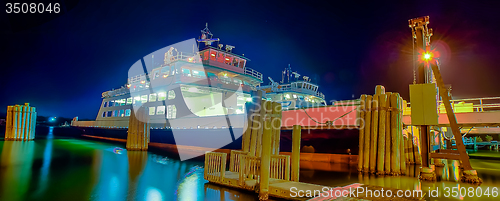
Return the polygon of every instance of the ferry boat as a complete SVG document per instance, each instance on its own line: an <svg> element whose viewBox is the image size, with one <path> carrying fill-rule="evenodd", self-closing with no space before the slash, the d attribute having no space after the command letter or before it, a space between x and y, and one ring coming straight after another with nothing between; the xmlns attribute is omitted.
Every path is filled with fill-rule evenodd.
<svg viewBox="0 0 500 201"><path fill-rule="evenodd" d="M280 83L275 82L271 77L268 77L270 84L268 85L258 87L258 89L266 92L265 95L266 99L281 103L283 110L302 108L318 107L327 105L324 94L318 91L319 86L317 84L313 84L308 76L303 76L301 81L300 73L299 75L297 72L292 72L290 65L282 72L282 79Z"/></svg>
<svg viewBox="0 0 500 201"><path fill-rule="evenodd" d="M150 134L150 142L211 148L240 149L245 117L245 103L251 101L250 92L257 89L265 91L265 99L280 102L283 106L283 119L282 128L286 130L294 124L323 127L317 122L325 119L334 119L347 112L343 111L332 111L326 103L323 94L318 91L318 85L311 83L309 78L305 76L299 81L299 74L291 71L290 66L283 71L282 82L278 84L271 79L270 85L260 86L263 82L263 77L261 73L247 66L248 58L233 52L234 46L221 44L219 38L214 38L207 25L199 38L186 41L161 49L150 54L138 61L130 68L127 83L120 88L102 93L102 102L97 117L95 121L79 121L76 116L71 124L72 128L79 128L82 134L102 137L126 139L127 135L128 120L133 110L143 107L147 110L151 127ZM286 144L291 144L291 139L285 131L281 142L287 151ZM318 143L325 140L325 135L318 134ZM347 116L355 119L357 113L350 111ZM316 139L308 135L303 135L303 139ZM161 64L157 64L158 58L162 59ZM354 125L353 120L345 125ZM201 50L197 51L200 46L205 46Z"/></svg>

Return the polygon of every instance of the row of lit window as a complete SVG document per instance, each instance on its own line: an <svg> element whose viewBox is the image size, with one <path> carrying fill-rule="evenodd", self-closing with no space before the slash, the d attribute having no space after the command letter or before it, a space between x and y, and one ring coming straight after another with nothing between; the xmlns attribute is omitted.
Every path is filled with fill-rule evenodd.
<svg viewBox="0 0 500 201"><path fill-rule="evenodd" d="M234 78L227 77L227 74L223 74L225 75L220 77L215 74L211 72L206 72L206 75L204 71L203 71L185 68L181 68L181 72L183 76L193 77L200 78L206 78L207 76L210 78L214 78L212 77L218 78L224 81L228 84L233 81L236 84L244 84L248 85L250 84L245 81L244 81ZM160 69L157 69L153 70L153 80L157 78L163 77L164 78L168 77L171 71L169 66L167 66ZM137 76L129 79L129 83L132 83L139 82L142 84L146 84L146 87L148 87L150 83L146 83L145 78L144 76ZM174 71L172 71L171 75L178 74L179 74L177 70L177 69ZM143 85L139 85L140 87ZM131 89L135 89L135 86L134 88ZM141 80L143 81L138 81Z"/></svg>
<svg viewBox="0 0 500 201"><path fill-rule="evenodd" d="M175 105L168 105L167 107L163 106L152 107L148 107L148 111L149 115L164 115L166 111L167 113L167 118L170 119L176 118L176 109ZM106 111L102 113L102 117L123 117L130 116L131 114L131 109L121 109L123 110Z"/></svg>
<svg viewBox="0 0 500 201"><path fill-rule="evenodd" d="M160 92L158 93L153 93L148 95L144 95L132 97L124 99L120 99L108 101L104 103L103 107L108 107L119 106L135 104L142 103L160 101L166 100L167 98L167 93L165 92ZM168 99L174 99L175 97L175 93L173 90L169 90L171 91L168 91Z"/></svg>

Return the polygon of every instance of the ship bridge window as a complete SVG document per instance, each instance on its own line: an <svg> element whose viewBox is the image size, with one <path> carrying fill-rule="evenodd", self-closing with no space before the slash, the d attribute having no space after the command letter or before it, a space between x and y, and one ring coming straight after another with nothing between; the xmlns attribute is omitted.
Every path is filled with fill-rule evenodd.
<svg viewBox="0 0 500 201"><path fill-rule="evenodd" d="M245 67L245 60L241 59L243 60L240 60L239 67L241 68Z"/></svg>
<svg viewBox="0 0 500 201"><path fill-rule="evenodd" d="M124 117L125 113L124 115L124 110L123 109L119 111L119 115L120 117Z"/></svg>
<svg viewBox="0 0 500 201"><path fill-rule="evenodd" d="M119 111L118 110L114 110L113 112L113 116L116 117L118 117L119 113Z"/></svg>
<svg viewBox="0 0 500 201"><path fill-rule="evenodd" d="M142 103L146 103L148 100L148 95L142 95L141 98L140 97Z"/></svg>
<svg viewBox="0 0 500 201"><path fill-rule="evenodd" d="M192 73L193 77L201 78L205 78L206 77L204 72L203 71L193 70L192 69Z"/></svg>
<svg viewBox="0 0 500 201"><path fill-rule="evenodd" d="M155 115L155 109L157 108L153 107L149 107L149 115Z"/></svg>
<svg viewBox="0 0 500 201"><path fill-rule="evenodd" d="M107 107L107 102L108 104L107 100L105 103L104 101L103 107Z"/></svg>
<svg viewBox="0 0 500 201"><path fill-rule="evenodd" d="M238 67L239 59L238 58L234 58L232 64L230 64L236 67Z"/></svg>
<svg viewBox="0 0 500 201"><path fill-rule="evenodd" d="M102 117L106 117L106 112L103 112L102 115Z"/></svg>
<svg viewBox="0 0 500 201"><path fill-rule="evenodd" d="M170 71L170 66L165 66L167 67L163 67L161 70L161 75L164 76L164 77L169 75Z"/></svg>
<svg viewBox="0 0 500 201"><path fill-rule="evenodd" d="M126 99L118 99L120 100L115 100L115 106L121 106L125 105L125 103Z"/></svg>
<svg viewBox="0 0 500 201"><path fill-rule="evenodd" d="M191 77L192 76L191 73L190 69L184 68L182 68L182 74L185 76Z"/></svg>
<svg viewBox="0 0 500 201"><path fill-rule="evenodd" d="M108 107L112 107L114 102L112 99L110 102L109 100Z"/></svg>
<svg viewBox="0 0 500 201"><path fill-rule="evenodd" d="M131 114L131 109L126 109L125 112L125 116L130 116Z"/></svg>
<svg viewBox="0 0 500 201"><path fill-rule="evenodd" d="M232 64L233 58L232 56L226 56L225 59L224 63L230 65Z"/></svg>
<svg viewBox="0 0 500 201"><path fill-rule="evenodd" d="M128 105L132 104L133 101L132 98L127 98L127 100L126 104Z"/></svg>
<svg viewBox="0 0 500 201"><path fill-rule="evenodd" d="M216 60L216 51L212 50L210 50L210 60Z"/></svg>
<svg viewBox="0 0 500 201"><path fill-rule="evenodd" d="M112 111L107 111L107 115L105 116L109 117L112 117Z"/></svg>
<svg viewBox="0 0 500 201"><path fill-rule="evenodd" d="M159 77L160 77L160 69L156 69L158 70L154 70L153 73L153 80Z"/></svg>
<svg viewBox="0 0 500 201"><path fill-rule="evenodd" d="M168 91L168 97L169 101L170 99L174 99L175 97L175 92L173 90L169 90L171 91Z"/></svg>
<svg viewBox="0 0 500 201"><path fill-rule="evenodd" d="M217 61L221 63L224 63L225 59L224 60L225 57L223 53L219 52L217 56Z"/></svg>
<svg viewBox="0 0 500 201"><path fill-rule="evenodd" d="M209 51L208 53L208 51L204 51L202 54L203 59L202 57L203 60L208 60Z"/></svg>
<svg viewBox="0 0 500 201"><path fill-rule="evenodd" d="M159 92L158 95L158 101L161 101L166 100L166 93L164 92Z"/></svg>
<svg viewBox="0 0 500 201"><path fill-rule="evenodd" d="M133 105L134 104L140 104L141 103L141 99L140 96L138 96L134 97Z"/></svg>
<svg viewBox="0 0 500 201"><path fill-rule="evenodd" d="M165 106L158 106L156 112L157 115L164 115L165 113Z"/></svg>
<svg viewBox="0 0 500 201"><path fill-rule="evenodd" d="M176 106L174 105L168 105L167 108L167 119L172 119L176 118Z"/></svg>
<svg viewBox="0 0 500 201"><path fill-rule="evenodd" d="M157 98L156 99L157 95L156 93L152 93L154 94L150 94L149 97L149 102L155 102Z"/></svg>

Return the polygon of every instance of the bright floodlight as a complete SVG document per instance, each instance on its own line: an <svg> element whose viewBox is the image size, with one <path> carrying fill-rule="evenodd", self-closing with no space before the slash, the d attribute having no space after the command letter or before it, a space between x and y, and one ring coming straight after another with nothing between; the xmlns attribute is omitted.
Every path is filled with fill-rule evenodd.
<svg viewBox="0 0 500 201"><path fill-rule="evenodd" d="M424 59L429 60L431 57L432 56L428 53L425 53L424 55Z"/></svg>

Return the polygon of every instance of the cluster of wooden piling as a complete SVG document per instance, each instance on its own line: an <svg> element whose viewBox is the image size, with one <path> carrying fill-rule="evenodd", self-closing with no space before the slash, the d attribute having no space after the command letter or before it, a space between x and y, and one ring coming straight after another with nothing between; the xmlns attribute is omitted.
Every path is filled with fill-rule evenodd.
<svg viewBox="0 0 500 201"><path fill-rule="evenodd" d="M408 153L406 148L410 142L403 134L403 130L402 115L403 107L406 103L398 93L385 92L385 88L377 84L374 95L361 95L361 104L359 108L360 127L359 146L359 153L358 170L363 172L375 174L384 174L399 175L405 173ZM413 148L414 143L410 144Z"/></svg>
<svg viewBox="0 0 500 201"><path fill-rule="evenodd" d="M127 137L126 148L128 150L148 150L148 144L150 140L150 131L149 118L148 114L144 108L145 107L140 107L137 111L131 110L131 114L129 118L129 124Z"/></svg>
<svg viewBox="0 0 500 201"><path fill-rule="evenodd" d="M30 107L28 102L24 105L20 105L8 106L7 110L6 129L5 136L5 140L20 140L24 141L33 140L35 137L35 133L37 113L35 107Z"/></svg>
<svg viewBox="0 0 500 201"><path fill-rule="evenodd" d="M278 190L271 184L291 181L298 182L299 178L299 174L301 127L300 125L293 125L292 144L292 156L279 154L282 111L280 103L263 100L263 91L254 91L252 94L252 102L245 105L248 117L245 123L245 129L242 136L242 151L231 150L229 167L229 171L226 170L226 153L211 152L205 153L205 168L204 177L210 182L258 192L260 200L267 200L270 195L278 197L289 197L289 192Z"/></svg>

